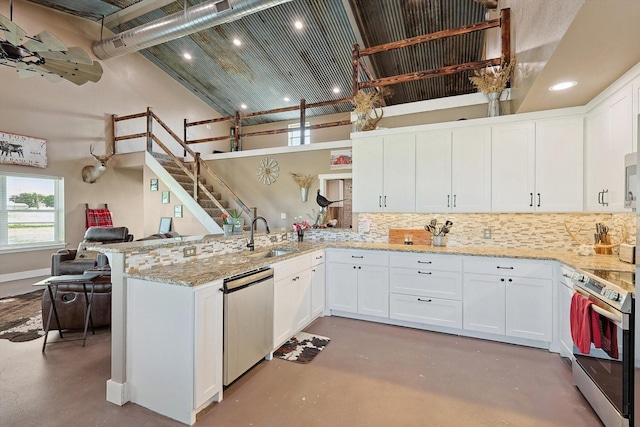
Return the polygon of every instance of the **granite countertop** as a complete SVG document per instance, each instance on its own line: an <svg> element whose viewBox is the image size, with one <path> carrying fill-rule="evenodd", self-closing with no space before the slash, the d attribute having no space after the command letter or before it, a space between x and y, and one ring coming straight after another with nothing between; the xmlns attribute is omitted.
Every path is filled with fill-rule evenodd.
<svg viewBox="0 0 640 427"><path fill-rule="evenodd" d="M413 245L409 246L400 244L348 242L295 242L287 244L271 246L251 252L245 251L186 262L163 266L128 274L127 277L136 278L181 286L193 287L291 259L300 255L325 248L375 250L453 255L478 256L527 259L538 260L557 261L576 268L589 269L617 270L631 272L635 272L635 265L621 262L616 255L604 255L580 256L570 251L522 249L511 248L459 246L436 247L427 245ZM265 253L276 247L295 249L295 252L277 257L263 258Z"/></svg>

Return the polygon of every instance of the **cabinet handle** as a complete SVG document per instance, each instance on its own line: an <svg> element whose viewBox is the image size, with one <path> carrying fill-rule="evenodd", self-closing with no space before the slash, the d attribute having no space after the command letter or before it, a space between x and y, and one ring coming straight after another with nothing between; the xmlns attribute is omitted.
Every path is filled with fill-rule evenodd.
<svg viewBox="0 0 640 427"><path fill-rule="evenodd" d="M355 258L362 259L365 257L363 256L356 256L353 255L350 257Z"/></svg>
<svg viewBox="0 0 640 427"><path fill-rule="evenodd" d="M387 207L387 201L386 203L387 197L385 194L384 199L384 207Z"/></svg>
<svg viewBox="0 0 640 427"><path fill-rule="evenodd" d="M433 274L431 273L433 272L428 272L418 271L418 274L429 275Z"/></svg>
<svg viewBox="0 0 640 427"><path fill-rule="evenodd" d="M507 267L497 266L497 269L507 269L512 270L515 268L511 266L512 267Z"/></svg>
<svg viewBox="0 0 640 427"><path fill-rule="evenodd" d="M537 207L540 207L541 205L541 194L539 193L537 193L538 198L538 202Z"/></svg>
<svg viewBox="0 0 640 427"><path fill-rule="evenodd" d="M598 192L598 198L597 202L598 204L602 204L602 193L604 192Z"/></svg>
<svg viewBox="0 0 640 427"><path fill-rule="evenodd" d="M353 266L353 269L356 269L356 266Z"/></svg>
<svg viewBox="0 0 640 427"><path fill-rule="evenodd" d="M317 260L321 259L324 257L321 255L314 258Z"/></svg>
<svg viewBox="0 0 640 427"><path fill-rule="evenodd" d="M379 196L379 207L382 207L382 196Z"/></svg>
<svg viewBox="0 0 640 427"><path fill-rule="evenodd" d="M508 279L509 282L513 282L513 279L511 278Z"/></svg>
<svg viewBox="0 0 640 427"><path fill-rule="evenodd" d="M361 266L358 266L358 269L361 269Z"/></svg>
<svg viewBox="0 0 640 427"><path fill-rule="evenodd" d="M447 195L447 207L450 207L450 195Z"/></svg>
<svg viewBox="0 0 640 427"><path fill-rule="evenodd" d="M430 261L422 261L418 260L417 262L420 264L432 264L432 262Z"/></svg>
<svg viewBox="0 0 640 427"><path fill-rule="evenodd" d="M453 205L454 209L456 207L456 203L457 195L454 194L453 197Z"/></svg>
<svg viewBox="0 0 640 427"><path fill-rule="evenodd" d="M310 270L314 273L316 272L316 269L314 269Z"/></svg>
<svg viewBox="0 0 640 427"><path fill-rule="evenodd" d="M501 278L500 281L503 282L506 280L503 278Z"/></svg>
<svg viewBox="0 0 640 427"><path fill-rule="evenodd" d="M608 206L608 202L605 202L604 196L605 198L605 193L608 193L608 189L604 189L606 190L603 190L602 201L603 206Z"/></svg>
<svg viewBox="0 0 640 427"><path fill-rule="evenodd" d="M533 207L533 193L530 193L530 207Z"/></svg>
<svg viewBox="0 0 640 427"><path fill-rule="evenodd" d="M423 302L432 302L432 300L431 299L425 300L426 299L417 298L418 301Z"/></svg>

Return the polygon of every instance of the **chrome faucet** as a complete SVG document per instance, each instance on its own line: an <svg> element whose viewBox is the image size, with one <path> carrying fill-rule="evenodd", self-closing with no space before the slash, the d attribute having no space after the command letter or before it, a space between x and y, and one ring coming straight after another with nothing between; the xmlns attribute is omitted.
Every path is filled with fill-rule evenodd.
<svg viewBox="0 0 640 427"><path fill-rule="evenodd" d="M267 235L268 234L270 234L270 230L267 222L265 218L261 216L258 216L253 219L251 223L250 232L251 232L250 239L246 246L248 247L250 251L254 251L254 226L257 220L259 219L263 221L265 225Z"/></svg>

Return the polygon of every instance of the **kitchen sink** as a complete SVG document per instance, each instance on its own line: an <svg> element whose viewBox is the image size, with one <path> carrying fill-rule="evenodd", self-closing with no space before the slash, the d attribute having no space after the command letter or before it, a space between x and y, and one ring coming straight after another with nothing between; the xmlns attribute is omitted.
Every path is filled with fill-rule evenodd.
<svg viewBox="0 0 640 427"><path fill-rule="evenodd" d="M276 248L266 251L262 251L254 254L248 256L254 258L272 258L290 254L298 251L298 249L290 248Z"/></svg>

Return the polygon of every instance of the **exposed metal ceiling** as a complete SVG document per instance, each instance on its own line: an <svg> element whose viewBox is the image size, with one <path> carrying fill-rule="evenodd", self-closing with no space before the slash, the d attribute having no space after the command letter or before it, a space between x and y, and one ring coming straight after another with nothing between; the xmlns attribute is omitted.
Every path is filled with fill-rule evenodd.
<svg viewBox="0 0 640 427"><path fill-rule="evenodd" d="M470 24L484 20L486 9L473 0L293 0L219 26L142 50L143 55L222 115L232 115L246 103L248 112L263 111L297 104L300 99L312 103L351 96L351 46L359 41L368 47L419 35ZM483 49L482 33L474 33L378 54L370 58L371 71L377 78L413 72L482 59ZM109 26L110 15L145 5L150 9L157 2L164 6L110 28L116 34L159 19L199 4L202 0L183 0L158 2L133 0L29 0L36 3L91 20L100 21L105 17L105 26ZM468 74L458 74L391 86L392 94L386 100L387 105L391 105L476 92L468 80ZM288 112L246 119L246 125L297 118L297 113ZM350 111L352 105L342 104L317 108L307 112L308 116ZM304 24L303 30L296 30L292 25L297 19ZM231 41L236 37L243 44L237 48ZM194 59L188 61L183 58L183 53L190 53ZM336 86L341 93L332 92Z"/></svg>

